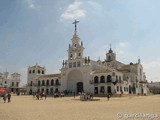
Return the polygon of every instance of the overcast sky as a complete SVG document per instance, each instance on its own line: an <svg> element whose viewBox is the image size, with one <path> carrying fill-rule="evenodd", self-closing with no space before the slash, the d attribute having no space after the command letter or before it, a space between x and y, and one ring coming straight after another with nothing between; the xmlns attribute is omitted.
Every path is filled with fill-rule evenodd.
<svg viewBox="0 0 160 120"><path fill-rule="evenodd" d="M104 61L106 52L109 50L109 45L111 42L113 51L117 53L117 60L128 64L131 62L136 63L138 60L138 56L140 56L141 62L144 68L148 81L160 81L160 40L160 0L0 0L0 72L8 71L12 73L17 72L21 73L22 84L26 83L27 79L27 67L35 65L36 63L47 68L47 73L58 73L60 68L62 67L62 60L67 58L67 52L68 46L71 41L72 36L74 32L74 25L71 23L76 19L80 21L78 25L78 34L84 44L85 49L84 54L94 60L98 60L99 56Z"/></svg>

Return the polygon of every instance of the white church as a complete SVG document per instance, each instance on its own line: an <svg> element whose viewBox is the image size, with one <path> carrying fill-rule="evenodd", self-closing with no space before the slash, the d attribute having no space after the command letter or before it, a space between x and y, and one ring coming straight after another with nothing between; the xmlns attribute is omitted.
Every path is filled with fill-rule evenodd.
<svg viewBox="0 0 160 120"><path fill-rule="evenodd" d="M77 25L78 21L74 20L76 21L72 24L75 24L75 29L74 34L71 40L71 44L69 44L68 53L68 58L67 60L63 60L62 67L60 70L60 73L56 74L45 74L46 70L45 67L40 66L37 64L31 67L28 67L28 77L27 81L28 85L27 90L28 94L32 94L34 92L44 92L47 94L51 94L55 92L71 91L76 93L83 92L97 94L109 94L107 93L116 94L121 94L119 93L128 94L147 94L148 89L147 86L147 82L145 74L143 71L143 67L141 64L140 59L138 59L137 63L133 63L127 64L119 62L116 58L116 55L111 48L110 46L110 48L106 54L106 59L103 61L100 60L96 61L89 58L91 57L85 57L83 53L84 49L83 42L82 43L77 33Z"/></svg>

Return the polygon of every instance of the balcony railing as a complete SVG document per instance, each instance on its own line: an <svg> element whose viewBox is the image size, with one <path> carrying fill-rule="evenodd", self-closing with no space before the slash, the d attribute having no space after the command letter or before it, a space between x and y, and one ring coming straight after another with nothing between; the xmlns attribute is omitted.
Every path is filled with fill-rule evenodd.
<svg viewBox="0 0 160 120"><path fill-rule="evenodd" d="M60 82L58 82L54 84L56 85L54 86L60 86L61 85Z"/></svg>
<svg viewBox="0 0 160 120"><path fill-rule="evenodd" d="M28 84L28 86L41 87L43 86L44 87L56 86L60 86L61 84L62 83L58 82L54 84L39 84L35 83L31 84Z"/></svg>
<svg viewBox="0 0 160 120"><path fill-rule="evenodd" d="M116 83L111 81L98 81L97 83L96 81L92 80L89 81L90 82L90 84L111 84L111 83ZM124 84L124 82L122 81L118 83ZM117 82L116 82L117 83Z"/></svg>

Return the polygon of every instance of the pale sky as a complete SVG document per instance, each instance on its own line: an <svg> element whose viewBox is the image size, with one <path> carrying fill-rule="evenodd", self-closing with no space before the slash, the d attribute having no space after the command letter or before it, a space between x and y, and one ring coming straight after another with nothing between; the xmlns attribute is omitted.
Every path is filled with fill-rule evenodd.
<svg viewBox="0 0 160 120"><path fill-rule="evenodd" d="M78 25L78 34L83 42L85 49L84 54L94 60L98 60L99 56L103 61L105 58L105 54L109 49L109 45L111 42L113 51L117 53L117 60L126 64L131 62L136 63L139 55L148 81L160 81L159 73L160 73L160 36L160 0L0 0L0 72L7 71L11 73L16 72L20 72L22 81L20 85L27 83L27 67L35 65L37 63L42 66L45 66L47 70L47 74L60 72L59 70L62 66L62 60L67 58L67 52L68 46L71 41L72 36L74 32L74 25L71 23L76 19L80 21Z"/></svg>

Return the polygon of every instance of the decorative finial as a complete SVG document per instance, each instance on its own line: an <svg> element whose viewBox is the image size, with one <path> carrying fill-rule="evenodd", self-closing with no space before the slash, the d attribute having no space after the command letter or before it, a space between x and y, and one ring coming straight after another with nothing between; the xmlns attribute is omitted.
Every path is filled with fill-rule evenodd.
<svg viewBox="0 0 160 120"><path fill-rule="evenodd" d="M75 24L75 35L77 32L77 23L80 22L76 20L71 24Z"/></svg>
<svg viewBox="0 0 160 120"><path fill-rule="evenodd" d="M81 46L83 46L83 42L81 40Z"/></svg>
<svg viewBox="0 0 160 120"><path fill-rule="evenodd" d="M111 50L111 45L110 43L110 48L109 53L113 53L112 48Z"/></svg>
<svg viewBox="0 0 160 120"><path fill-rule="evenodd" d="M110 44L110 51L111 49L111 42Z"/></svg>
<svg viewBox="0 0 160 120"><path fill-rule="evenodd" d="M140 56L138 56L138 63L140 63Z"/></svg>

